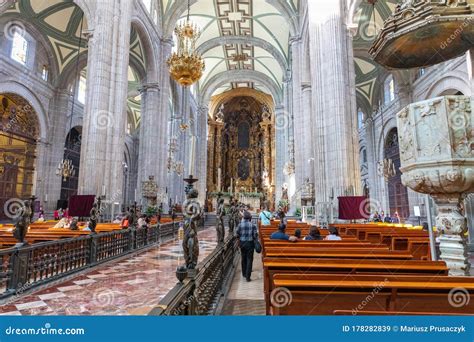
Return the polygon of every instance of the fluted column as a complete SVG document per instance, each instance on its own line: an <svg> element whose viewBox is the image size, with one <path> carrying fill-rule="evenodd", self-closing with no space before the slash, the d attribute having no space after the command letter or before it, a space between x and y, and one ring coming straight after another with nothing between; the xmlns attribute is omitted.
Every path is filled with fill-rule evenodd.
<svg viewBox="0 0 474 342"><path fill-rule="evenodd" d="M79 176L79 193L101 195L103 186L108 199L122 199L124 145L126 122L126 104L128 88L128 76L130 33L131 27L130 23L133 6L133 2L126 0L97 0L95 28L89 41L89 48L87 82L87 94L82 138L81 165Z"/></svg>
<svg viewBox="0 0 474 342"><path fill-rule="evenodd" d="M288 154L287 131L287 127L289 119L288 114L285 110L285 107L278 104L275 108L276 136L275 151L275 164L275 182L276 206L281 199L282 193L282 187L285 182L285 176L283 172L286 160Z"/></svg>
<svg viewBox="0 0 474 342"><path fill-rule="evenodd" d="M164 161L156 157L156 152L157 143L160 139L160 128L161 123L158 117L159 115L157 108L159 107L160 95L160 88L158 83L147 83L140 88L142 105L140 128L139 156L138 165L138 177L137 190L140 195L139 202L144 204L141 191L142 186L142 182L147 181L151 175L156 181L159 176L160 168L163 167Z"/></svg>
<svg viewBox="0 0 474 342"><path fill-rule="evenodd" d="M207 126L208 114L209 110L207 106L199 106L197 112L197 133L198 141L197 139L196 162L196 169L198 173L198 177L199 179L198 183L199 199L201 204L205 205L206 192L207 184L207 161L208 163L207 154Z"/></svg>
<svg viewBox="0 0 474 342"><path fill-rule="evenodd" d="M299 139L304 139L303 142L304 153L302 163L302 170L303 184L308 177L311 184L314 182L314 159L315 155L314 146L314 141L315 135L313 131L314 125L311 114L312 97L311 84L309 83L302 83L301 88L301 103L300 112L294 116L301 115L302 119L302 134L295 134L295 142Z"/></svg>
<svg viewBox="0 0 474 342"><path fill-rule="evenodd" d="M316 202L324 202L329 200L329 194L333 193L335 197L342 195L361 194L361 186L359 162L359 152L355 92L355 76L352 49L352 37L345 23L346 13L346 8L342 0L325 2L322 6L318 1L309 1L309 26L311 53L311 65L317 66L317 71L312 72L313 105L312 109L316 127L316 160L315 164L316 194Z"/></svg>
<svg viewBox="0 0 474 342"><path fill-rule="evenodd" d="M222 171L223 169L222 151L222 141L223 137L224 123L221 121L217 121L215 125L216 129L216 144L214 149L215 153L214 157L215 159L215 170L212 172L215 172L216 176L216 181L215 183L217 187L217 189L223 189L223 183L219 184L219 180L217 178L218 174L218 170L220 167ZM223 180L223 173L221 176L221 183Z"/></svg>
<svg viewBox="0 0 474 342"><path fill-rule="evenodd" d="M207 169L207 185L208 191L216 191L216 184L214 174L215 156L216 151L215 144L215 131L216 129L213 121L209 120L208 125L209 134L208 132L207 155L207 160L208 164Z"/></svg>

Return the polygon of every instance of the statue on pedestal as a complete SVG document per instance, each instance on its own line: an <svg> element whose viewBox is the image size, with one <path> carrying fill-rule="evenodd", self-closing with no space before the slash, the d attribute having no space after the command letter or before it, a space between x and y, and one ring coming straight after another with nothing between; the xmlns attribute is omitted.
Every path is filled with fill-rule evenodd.
<svg viewBox="0 0 474 342"><path fill-rule="evenodd" d="M225 215L224 198L220 198L218 202L217 215L218 219L217 220L217 228L216 226L217 234L217 240L219 244L224 243L225 234L224 219L223 219Z"/></svg>
<svg viewBox="0 0 474 342"><path fill-rule="evenodd" d="M13 230L13 234L14 238L18 240L18 245L26 245L25 239L33 214L32 205L30 201L26 200L23 205L20 209L20 215L18 220L15 224L15 229Z"/></svg>
<svg viewBox="0 0 474 342"><path fill-rule="evenodd" d="M187 198L183 206L184 215L186 216L184 227L185 234L183 241L183 251L187 269L195 269L198 263L199 251L199 244L197 232L197 225L201 218L202 214L201 208L199 202L197 201L198 195L198 191L194 189L192 183L187 186L187 190L186 192ZM187 179L191 181L195 179Z"/></svg>
<svg viewBox="0 0 474 342"><path fill-rule="evenodd" d="M89 227L92 233L95 233L95 231L100 214L100 199L96 198L93 204L93 206L90 212L90 214Z"/></svg>
<svg viewBox="0 0 474 342"><path fill-rule="evenodd" d="M228 213L229 229L229 233L232 234L234 230L234 213L236 209L234 199L231 199Z"/></svg>

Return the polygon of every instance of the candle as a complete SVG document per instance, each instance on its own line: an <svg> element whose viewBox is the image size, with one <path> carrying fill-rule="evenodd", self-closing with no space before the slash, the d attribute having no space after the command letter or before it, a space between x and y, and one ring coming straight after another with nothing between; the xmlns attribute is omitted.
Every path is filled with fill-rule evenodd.
<svg viewBox="0 0 474 342"><path fill-rule="evenodd" d="M230 192L232 195L233 191L233 178L231 178L230 187Z"/></svg>
<svg viewBox="0 0 474 342"><path fill-rule="evenodd" d="M137 188L135 188L135 192L134 201L137 202L138 195L137 194Z"/></svg>
<svg viewBox="0 0 474 342"><path fill-rule="evenodd" d="M196 138L195 136L191 136L190 143L190 150L189 169L189 175L195 175L195 152Z"/></svg>
<svg viewBox="0 0 474 342"><path fill-rule="evenodd" d="M102 194L104 197L106 190L105 185L103 185L102 190Z"/></svg>

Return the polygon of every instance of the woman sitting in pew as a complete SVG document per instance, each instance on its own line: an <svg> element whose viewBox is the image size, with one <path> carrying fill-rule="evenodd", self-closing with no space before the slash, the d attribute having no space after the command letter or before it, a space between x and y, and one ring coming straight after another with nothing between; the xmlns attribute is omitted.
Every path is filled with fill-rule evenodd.
<svg viewBox="0 0 474 342"><path fill-rule="evenodd" d="M309 235L308 235L303 239L306 241L323 240L323 239L318 228L315 226L311 226L310 228Z"/></svg>
<svg viewBox="0 0 474 342"><path fill-rule="evenodd" d="M329 230L329 235L324 239L327 240L331 240L335 241L342 240L342 239L339 235L337 228L333 227L330 227Z"/></svg>

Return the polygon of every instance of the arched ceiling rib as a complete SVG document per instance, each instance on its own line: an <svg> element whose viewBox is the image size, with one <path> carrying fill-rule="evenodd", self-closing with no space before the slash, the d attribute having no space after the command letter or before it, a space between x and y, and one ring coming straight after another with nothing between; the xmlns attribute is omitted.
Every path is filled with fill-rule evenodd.
<svg viewBox="0 0 474 342"><path fill-rule="evenodd" d="M226 71L240 70L253 71L266 75L272 82L281 86L286 71L288 67L288 45L291 28L291 22L295 20L298 1L294 0L277 0L273 1L257 0L200 0L192 2L190 13L191 20L199 25L203 32L197 43L198 49L203 55L206 65L205 73L199 83L199 88L203 89L214 76ZM174 25L172 18L180 7L181 11L180 20L185 20L186 5L170 0L162 0L162 7L166 14L168 25ZM252 79L244 80L240 79L239 82L231 82L215 90L217 93L230 89L240 87L261 88L261 84L256 84Z"/></svg>

